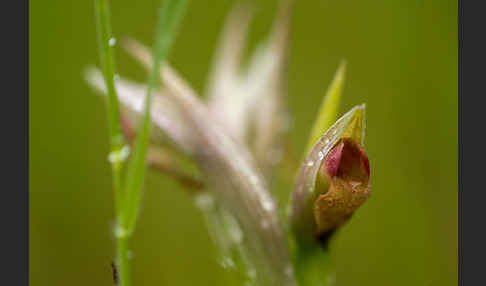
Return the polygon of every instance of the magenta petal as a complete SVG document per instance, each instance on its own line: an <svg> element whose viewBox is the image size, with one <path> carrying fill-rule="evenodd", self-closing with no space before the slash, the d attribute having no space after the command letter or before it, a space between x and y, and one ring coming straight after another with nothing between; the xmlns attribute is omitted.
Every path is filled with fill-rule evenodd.
<svg viewBox="0 0 486 286"><path fill-rule="evenodd" d="M370 176L370 169L368 155L367 157L366 153L362 152L362 157L365 168L367 172L368 176Z"/></svg>
<svg viewBox="0 0 486 286"><path fill-rule="evenodd" d="M332 178L336 175L339 168L339 166L342 156L344 146L344 142L342 141L330 151L324 162L325 169L328 175Z"/></svg>

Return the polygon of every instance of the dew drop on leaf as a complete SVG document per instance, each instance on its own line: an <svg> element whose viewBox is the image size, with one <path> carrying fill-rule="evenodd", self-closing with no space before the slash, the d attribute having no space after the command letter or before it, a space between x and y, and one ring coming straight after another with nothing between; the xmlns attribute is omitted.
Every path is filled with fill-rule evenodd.
<svg viewBox="0 0 486 286"><path fill-rule="evenodd" d="M109 39L109 43L108 41L110 47L113 47L116 43L116 38L113 37Z"/></svg>

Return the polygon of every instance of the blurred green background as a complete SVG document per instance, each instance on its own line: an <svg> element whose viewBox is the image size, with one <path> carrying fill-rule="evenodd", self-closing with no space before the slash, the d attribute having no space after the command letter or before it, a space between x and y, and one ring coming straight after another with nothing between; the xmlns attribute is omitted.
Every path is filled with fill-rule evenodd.
<svg viewBox="0 0 486 286"><path fill-rule="evenodd" d="M344 1L295 1L288 82L289 90L288 102L293 113L292 142L297 151L303 149L319 104L341 59L347 58L348 68L341 114L356 104L367 102L367 123L366 146L372 165L372 196L333 240L333 255L337 261L338 285L457 285L457 1L432 0L428 1L410 0ZM114 254L114 240L111 233L114 222L110 170L106 158L108 150L107 125L103 100L83 82L82 70L88 65L98 63L93 1L47 1L30 1L30 285L112 285L110 264ZM220 267L215 259L215 249L204 226L202 217L186 193L167 177L151 172L147 179L141 215L134 239L134 285L227 285L231 279ZM190 4L170 60L198 91L202 91L220 30L233 1L194 1ZM130 35L147 44L151 44L158 1L119 1L111 1L113 30L116 37ZM256 13L250 36L250 49L268 33L278 2L274 1L253 1ZM117 46L117 67L121 75L143 81L145 77L144 70ZM290 191L293 177L281 183Z"/></svg>

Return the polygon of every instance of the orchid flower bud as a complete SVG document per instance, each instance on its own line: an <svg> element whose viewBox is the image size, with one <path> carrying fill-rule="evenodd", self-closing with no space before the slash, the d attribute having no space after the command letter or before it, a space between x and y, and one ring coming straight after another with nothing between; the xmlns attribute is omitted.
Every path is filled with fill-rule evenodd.
<svg viewBox="0 0 486 286"><path fill-rule="evenodd" d="M370 192L369 185L369 177L370 173L368 157L359 143L351 138L342 138L335 147L331 150L321 166L318 174L316 188L322 187L323 182L327 183L328 189L320 190L323 194L319 195L314 204L314 217L316 221L317 231L318 236L324 235L332 231L338 226L345 222L352 214L368 197Z"/></svg>
<svg viewBox="0 0 486 286"><path fill-rule="evenodd" d="M295 188L292 194L289 217L295 236L300 240L324 239L338 227L348 220L351 216L366 200L370 193L370 171L368 157L363 148L364 122L365 105L361 105L352 109L337 121L315 144L308 154L298 174Z"/></svg>

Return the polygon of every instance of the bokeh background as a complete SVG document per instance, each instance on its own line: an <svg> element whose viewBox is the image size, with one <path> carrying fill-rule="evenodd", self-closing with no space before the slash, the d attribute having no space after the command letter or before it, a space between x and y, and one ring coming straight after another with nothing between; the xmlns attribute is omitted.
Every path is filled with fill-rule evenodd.
<svg viewBox="0 0 486 286"><path fill-rule="evenodd" d="M403 0L347 1L311 0L295 1L288 82L289 92L288 102L293 114L293 126L290 137L296 150L302 151L322 97L341 59L347 58L348 67L341 113L356 105L366 101L368 109L366 144L372 167L372 196L333 240L333 255L337 261L338 285L435 285L439 286L456 285L457 279L457 0ZM110 264L114 256L113 223L113 206L109 165L106 159L108 148L107 125L103 100L83 81L82 71L88 65L98 63L93 1L30 1L30 281L33 286L50 285L112 285ZM134 285L229 285L232 280L215 261L215 251L200 214L187 194L166 176L151 172L147 179L141 216L134 239ZM234 3L228 0L199 1L193 0L190 4L170 60L198 91L203 90L215 46L227 13ZM151 43L159 0L137 1L111 1L113 30L116 37L130 35L147 44ZM250 49L268 33L278 1L253 1L256 14L250 31ZM117 67L121 75L144 81L144 70L117 46ZM288 193L293 178L282 179Z"/></svg>

